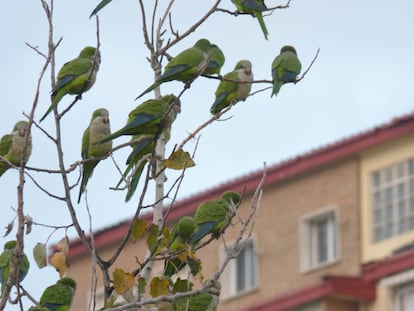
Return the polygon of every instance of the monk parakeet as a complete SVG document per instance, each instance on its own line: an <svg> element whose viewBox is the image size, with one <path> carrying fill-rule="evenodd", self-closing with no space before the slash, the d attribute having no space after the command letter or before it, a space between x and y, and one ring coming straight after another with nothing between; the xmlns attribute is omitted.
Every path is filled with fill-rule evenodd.
<svg viewBox="0 0 414 311"><path fill-rule="evenodd" d="M32 148L32 140L31 135L29 131L29 123L25 121L18 121L15 125L11 134L7 134L2 137L0 141L0 155L13 164L19 167L22 160L28 161L31 154ZM0 160L0 177L7 170L11 167L6 163Z"/></svg>
<svg viewBox="0 0 414 311"><path fill-rule="evenodd" d="M162 133L166 142L169 142L171 126L177 115L181 111L180 106L180 102L178 98L172 94L164 96L160 99L153 99L145 101L129 113L127 125L105 138L100 142L100 144L123 135L128 135L132 136L132 141L140 140L132 145L133 149L127 160L127 167L123 175L125 178L131 170L134 169L134 175L129 186L126 198L126 201L129 201L135 191L142 172L148 160L139 161L145 156L152 153L155 146L155 141Z"/></svg>
<svg viewBox="0 0 414 311"><path fill-rule="evenodd" d="M50 112L56 107L59 102L66 94L79 95L89 90L94 84L96 80L97 71L98 71L101 59L99 50L93 47L85 47L80 53L78 57L64 64L58 73L56 84L52 91L51 97L53 102L39 121L43 121Z"/></svg>
<svg viewBox="0 0 414 311"><path fill-rule="evenodd" d="M216 98L210 110L213 115L217 114L225 108L242 100L245 100L249 94L251 89L251 83L253 80L252 65L250 61L246 60L241 60L235 66L234 70L224 75L223 80L219 84L215 93Z"/></svg>
<svg viewBox="0 0 414 311"><path fill-rule="evenodd" d="M283 46L280 51L280 54L273 60L272 65L273 88L272 95L277 95L280 89L283 84L296 81L296 77L300 74L301 68L301 63L298 58L295 48L292 46Z"/></svg>
<svg viewBox="0 0 414 311"><path fill-rule="evenodd" d="M170 253L177 253L177 256L167 259L164 266L164 275L171 277L173 275L177 273L184 267L186 263L186 261L182 259L189 257L183 252L187 251L187 252L191 250L191 246L189 243L190 240L197 228L193 218L189 216L183 216L177 223L174 227L171 233L172 241L169 247Z"/></svg>
<svg viewBox="0 0 414 311"><path fill-rule="evenodd" d="M2 296L8 280L9 275L11 262L13 257L13 253L17 243L15 240L6 242L4 246L4 251L0 255L0 274L1 292ZM17 275L20 283L26 276L30 266L27 256L24 253L21 261ZM13 281L13 285L15 285L17 281Z"/></svg>
<svg viewBox="0 0 414 311"><path fill-rule="evenodd" d="M64 277L56 282L57 283L46 288L42 295L40 299L40 306L48 309L51 311L69 311L75 293L76 287L76 283L74 279L68 277Z"/></svg>
<svg viewBox="0 0 414 311"><path fill-rule="evenodd" d="M225 57L221 49L215 44L211 44L210 51L210 56L208 64L203 74L219 74L221 69L225 62Z"/></svg>
<svg viewBox="0 0 414 311"><path fill-rule="evenodd" d="M202 203L197 209L194 216L194 221L198 228L196 233L191 238L190 244L196 245L204 236L210 234L217 239L220 235L221 231L225 229L229 224L234 214L234 210L238 205L240 201L240 196L238 193L229 191L224 193L219 199L212 200Z"/></svg>
<svg viewBox="0 0 414 311"><path fill-rule="evenodd" d="M263 18L262 12L266 11L267 9L266 5L264 4L264 0L232 0L232 1L235 5L238 11L244 13L249 13L257 18L261 28L266 40L267 40L269 34Z"/></svg>
<svg viewBox="0 0 414 311"><path fill-rule="evenodd" d="M101 108L94 111L89 125L84 132L82 140L82 147L81 151L82 159L85 160L94 157L101 157L109 154L112 148L112 139L102 144L98 144L101 140L110 135L110 129L109 114L108 110L104 108ZM83 164L82 175L78 199L78 203L79 203L88 181L92 174L94 169L100 160L91 160Z"/></svg>
<svg viewBox="0 0 414 311"><path fill-rule="evenodd" d="M196 42L194 46L183 51L171 59L165 67L164 73L149 87L136 98L136 100L165 82L176 80L186 83L191 82L200 75L203 74L208 65L211 45L207 39L201 39Z"/></svg>

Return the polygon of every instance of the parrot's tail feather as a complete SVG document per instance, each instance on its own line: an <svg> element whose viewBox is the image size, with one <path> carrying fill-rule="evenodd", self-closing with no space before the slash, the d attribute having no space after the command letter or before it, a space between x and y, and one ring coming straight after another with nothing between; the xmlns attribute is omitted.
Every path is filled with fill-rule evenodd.
<svg viewBox="0 0 414 311"><path fill-rule="evenodd" d="M139 180L142 174L144 168L147 162L148 161L143 161L137 169L133 177L129 186L125 200L125 202L128 202L132 197L138 185Z"/></svg>
<svg viewBox="0 0 414 311"><path fill-rule="evenodd" d="M149 87L139 95L135 98L135 100L139 99L139 98L148 93L157 87L162 83L158 81L157 81L155 82Z"/></svg>
<svg viewBox="0 0 414 311"><path fill-rule="evenodd" d="M276 96L277 96L283 83L282 81L279 81L274 84L271 96L275 95Z"/></svg>
<svg viewBox="0 0 414 311"><path fill-rule="evenodd" d="M53 111L53 109L57 107L57 105L61 99L62 99L65 94L62 92L56 92L58 93L54 93L54 94L52 97L52 103L46 112L41 118L39 122L42 122L49 114L49 113Z"/></svg>
<svg viewBox="0 0 414 311"><path fill-rule="evenodd" d="M261 12L259 12L255 14L256 17L259 23L263 33L266 40L268 40L268 36L269 34L265 23Z"/></svg>

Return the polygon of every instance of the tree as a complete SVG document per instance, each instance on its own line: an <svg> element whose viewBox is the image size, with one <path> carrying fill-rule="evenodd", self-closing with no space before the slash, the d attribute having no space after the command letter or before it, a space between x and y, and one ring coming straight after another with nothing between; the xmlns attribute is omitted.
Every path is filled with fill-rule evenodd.
<svg viewBox="0 0 414 311"><path fill-rule="evenodd" d="M40 0L49 25L48 49L30 47L44 59L30 113L26 114L30 129L41 132L56 148L58 169L32 167L26 165L29 156L23 151L20 163L14 163L7 158L6 153L1 153L1 160L19 173L18 199L16 211L17 226L16 233L16 245L10 265L9 277L0 304L0 311L5 307L22 261L24 249L30 249L30 245L25 245L24 231L30 232L33 225L42 225L25 213L24 204L25 182L28 178L40 192L65 203L70 217L69 226L46 225L53 231L66 232L49 259L62 278L66 271L66 256L68 249L67 229L74 228L77 236L86 247L98 266L104 283L108 310L125 310L143 307L172 307L176 310L185 310L187 305L197 305L197 298L217 296L217 282L226 264L238 252L229 252L228 257L214 276L200 284L194 284L188 280L172 281L167 274L162 277L150 276L154 260L172 261L179 257L179 265L190 265L192 274L197 275L203 263L197 256L197 250L222 235L233 217L239 217L237 211L238 202L221 202L228 211L225 216L226 222L218 229L206 231L203 242L191 240L198 226L185 225L169 230L165 225L169 209L173 208L182 180L194 164L193 158L196 150L186 150L188 142L197 138L200 133L220 119L239 101L248 100L258 92L270 92L274 81L270 79L253 80L249 68L236 66L233 75L220 76L220 53L215 54L214 38L197 46L197 32L214 14L225 14L231 17L239 17L250 13L221 0L213 1L206 13L185 30L175 29L172 11L175 0L162 4L156 1L150 6L139 0L144 45L149 52L148 61L154 73L155 81L153 98L136 104L149 103L148 107L131 113L129 121L133 122L134 129L125 134L132 137L128 143L114 145L112 151L115 165L119 170L118 185L111 190L128 192L127 201L132 197L138 198L129 231L116 251L109 260L104 260L95 248L93 237L82 225L76 210L80 178L80 168L93 167L113 156L106 152L94 154L91 150L101 145L106 134L92 136L94 116L85 135L82 158L68 167L64 149L63 120L73 119L75 112L71 110L82 99L82 95L92 87L98 72L100 61L100 22L97 14L111 10L110 0L100 2L90 16L96 21L97 42L86 58L81 52L73 66L62 66L56 76L55 51L64 48L64 40L54 41L54 2ZM198 79L210 79L222 85L216 93L216 101L225 97L227 92L232 94L225 104L195 129L182 142L174 142L175 146L166 153L166 146L177 115L179 103L184 101L183 94L196 88ZM36 120L44 113L39 107L40 85L45 82L48 69L51 73L50 79L54 95L64 88L64 97L71 97L70 105L54 102L54 129L46 127ZM148 242L148 252L134 271L125 271L120 267L114 267L115 260L121 255L127 241L145 237ZM259 184L251 206L250 217L239 222L239 243L246 239L253 229L254 221L261 197L261 185ZM33 173L58 175L64 191L63 197L55 194L42 185ZM172 48L193 37L195 48L181 58L170 55ZM163 86L173 80L179 80L185 83L174 91L174 97L164 100L167 94L162 93ZM36 261L41 266L45 265L47 240L35 246ZM265 19L271 17L277 10L289 8L289 1L284 5L265 8L261 12ZM149 207L153 209L152 226L147 226L139 216ZM18 292L16 301L23 310L21 302L25 294L31 292L16 281ZM118 150L129 150L127 167L115 157ZM171 174L172 169L180 172L172 184L165 188L166 174ZM148 190L155 179L155 197L150 204L144 204L144 200L148 200ZM115 295L123 295L127 302L116 307L112 305ZM135 97L149 86L140 84L131 96ZM251 93L251 84L266 86ZM154 112L152 108L160 102L163 109ZM10 223L8 234L14 231L14 218ZM25 134L25 148L29 148L29 135ZM84 196L84 203L88 208L88 197ZM297 83L303 76L290 81ZM33 299L33 304L38 304L39 299ZM144 293L149 294L150 298L144 298ZM269 70L273 61L269 59ZM138 291L133 291L137 283ZM246 76L240 76L238 70Z"/></svg>

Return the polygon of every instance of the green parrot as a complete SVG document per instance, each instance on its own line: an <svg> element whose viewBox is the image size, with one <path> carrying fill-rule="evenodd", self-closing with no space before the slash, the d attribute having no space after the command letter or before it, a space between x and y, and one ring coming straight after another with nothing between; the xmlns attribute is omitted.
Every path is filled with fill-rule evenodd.
<svg viewBox="0 0 414 311"><path fill-rule="evenodd" d="M51 311L69 311L76 289L76 284L75 280L69 277L64 277L57 281L56 284L50 286L46 288L42 295L40 299L40 307L46 308Z"/></svg>
<svg viewBox="0 0 414 311"><path fill-rule="evenodd" d="M112 139L102 144L98 144L101 140L110 135L110 129L109 114L108 110L104 108L101 108L94 111L89 125L83 133L81 153L83 160L93 157L101 157L109 154L112 149ZM82 181L81 181L78 199L78 204L85 189L89 179L92 175L94 169L100 160L91 160L83 164L82 177Z"/></svg>
<svg viewBox="0 0 414 311"><path fill-rule="evenodd" d="M56 107L60 101L66 94L79 95L89 90L94 85L101 60L100 51L93 47L85 47L80 53L78 57L64 64L58 73L56 84L51 93L52 103L40 120L40 122L44 120L49 113Z"/></svg>
<svg viewBox="0 0 414 311"><path fill-rule="evenodd" d="M203 74L207 75L214 74L219 74L221 69L225 62L225 57L221 49L215 44L211 44L210 53L210 57L208 65Z"/></svg>
<svg viewBox="0 0 414 311"><path fill-rule="evenodd" d="M136 99L141 97L165 82L176 80L186 83L191 83L194 79L203 74L209 63L211 43L206 39L201 39L196 42L194 46L183 51L171 59L165 67L164 73L149 87L139 95Z"/></svg>
<svg viewBox="0 0 414 311"><path fill-rule="evenodd" d="M177 223L174 227L171 233L172 241L169 247L170 252L173 253L178 252L177 256L172 257L166 260L164 267L164 275L170 277L178 272L185 266L186 262L182 260L183 252L190 249L190 245L188 243L193 235L197 228L193 218L189 216L183 216Z"/></svg>
<svg viewBox="0 0 414 311"><path fill-rule="evenodd" d="M31 154L32 148L32 139L31 135L29 131L29 123L26 121L18 121L15 125L11 134L7 134L2 137L0 141L0 155L13 164L19 167L22 160L28 161ZM10 165L0 160L0 177L6 171L10 168ZM26 143L26 138L27 140L27 146Z"/></svg>
<svg viewBox="0 0 414 311"><path fill-rule="evenodd" d="M13 256L14 249L16 249L17 241L13 240L5 243L4 247L4 251L0 255L0 273L1 293L1 297L5 289L7 283L10 270L10 266ZM30 265L27 257L24 253L20 264L18 276L19 282L23 281L29 269ZM15 285L17 281L13 281L13 285Z"/></svg>
<svg viewBox="0 0 414 311"><path fill-rule="evenodd" d="M283 46L280 51L280 54L273 60L272 65L272 75L274 83L272 92L271 96L277 95L280 89L283 84L296 81L296 77L300 74L301 70L301 63L298 58L295 48L292 46Z"/></svg>
<svg viewBox="0 0 414 311"><path fill-rule="evenodd" d="M136 189L139 179L148 160L140 161L144 156L153 152L155 146L155 142L159 135L163 134L166 142L170 139L171 126L177 115L181 111L180 106L180 100L172 94L161 97L161 99L154 99L148 100L139 105L133 110L129 114L127 123L124 127L103 139L100 143L103 143L121 136L126 135L132 136L131 141L140 140L132 145L133 149L127 160L127 167L123 175L125 178L134 167L136 169L126 196L126 201L129 201ZM121 180L118 185L123 181Z"/></svg>
<svg viewBox="0 0 414 311"><path fill-rule="evenodd" d="M216 97L214 102L210 109L210 111L213 115L217 114L224 109L230 105L246 99L250 92L251 88L251 83L253 80L252 65L250 61L246 60L241 60L235 66L234 70L224 75L223 80L219 84L216 90L215 95ZM243 83L236 82L238 81L243 82Z"/></svg>
<svg viewBox="0 0 414 311"><path fill-rule="evenodd" d="M262 12L267 11L267 8L264 2L264 0L232 0L232 1L235 5L238 11L244 13L248 13L256 17L259 23L266 40L268 40L268 36L269 34L263 18Z"/></svg>
<svg viewBox="0 0 414 311"><path fill-rule="evenodd" d="M229 225L235 209L239 204L240 200L240 196L237 192L227 191L218 199L212 200L202 203L197 209L194 216L194 221L198 228L191 238L190 243L195 247L206 235L211 234L213 238L218 238L223 230Z"/></svg>

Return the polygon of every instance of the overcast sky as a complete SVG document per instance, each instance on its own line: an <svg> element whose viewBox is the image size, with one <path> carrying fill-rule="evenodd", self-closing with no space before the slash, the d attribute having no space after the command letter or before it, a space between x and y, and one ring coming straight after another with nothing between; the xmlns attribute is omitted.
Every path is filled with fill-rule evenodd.
<svg viewBox="0 0 414 311"><path fill-rule="evenodd" d="M224 122L216 122L202 132L195 158L197 166L188 171L179 196L183 198L261 168L264 161L271 165L386 122L394 117L413 111L412 91L413 87L414 51L413 20L414 2L407 0L384 1L292 0L290 9L277 11L264 18L271 36L265 41L256 19L246 15L236 17L220 12L213 16L193 34L169 51L173 55L193 45L199 38L204 37L217 44L226 54L226 62L221 73L231 71L239 59L251 59L255 79L270 79L270 65L282 45L289 44L295 46L304 69L308 67L318 48L321 53L305 79L296 85L283 86L278 96L270 99L270 91L260 93L237 105L226 115L233 117ZM62 123L66 165L80 159L81 136L90 119L91 114L97 107L109 108L112 131L124 126L128 114L139 102L132 100L151 83L153 75L146 59L148 52L143 45L138 0L115 0L100 13L100 29L102 61L96 84L66 116ZM17 120L23 119L22 112L30 112L40 71L44 61L39 55L25 45L25 41L46 53L48 31L46 18L39 1L15 1L2 1L0 12L0 38L2 45L0 52L0 85L3 111L0 115L0 136L9 133ZM84 46L96 44L95 19L87 19L98 0L55 1L54 39L64 38L56 52L57 68L77 55ZM101 229L123 220L133 213L138 196L129 204L123 203L124 193L106 190L117 182L118 175L111 161L107 160L99 165L88 185L88 196L93 219L93 229ZM214 99L217 80L199 78L182 98L182 112L176 120L167 152L209 117L209 109ZM41 193L28 179L26 183L25 211L38 222L48 224L70 224L65 206ZM214 1L177 0L172 13L173 26L181 33L202 16ZM35 167L57 168L56 150L51 142L35 127L32 132L34 148L28 165ZM0 193L4 199L0 220L1 229L15 216L10 207L16 207L17 171L7 171L0 180ZM24 284L38 297L46 286L56 281L57 275L50 266L40 272L34 263ZM50 79L48 74L42 83L39 105L34 119L39 120L50 104ZM57 195L62 195L59 176L33 173L39 182ZM28 254L37 241L45 242L51 231L36 227L26 242ZM164 94L181 90L183 84L172 82L162 88ZM77 206L77 211L87 231L88 223L84 203ZM54 121L51 115L41 125L53 134ZM127 155L127 151L114 153L121 166ZM59 104L60 110L71 102L72 96L66 96ZM230 0L223 0L220 7L234 10ZM63 237L63 232L56 232L50 240L55 241ZM269 0L265 2L270 7L285 2ZM186 150L192 151L195 144L189 143ZM123 138L115 141L115 145L127 140ZM265 86L253 85L253 91ZM1 246L10 237L0 239ZM77 199L78 187L72 193ZM143 100L151 98L150 93ZM266 213L266 206L260 212ZM75 236L71 229L70 236Z"/></svg>

